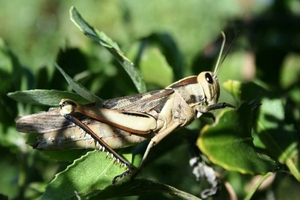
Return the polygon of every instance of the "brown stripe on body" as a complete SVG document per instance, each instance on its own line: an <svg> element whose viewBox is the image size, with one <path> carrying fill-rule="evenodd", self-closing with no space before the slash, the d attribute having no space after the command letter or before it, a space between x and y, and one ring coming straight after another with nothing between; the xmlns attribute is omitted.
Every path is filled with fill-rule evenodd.
<svg viewBox="0 0 300 200"><path fill-rule="evenodd" d="M124 106L128 105L135 101L137 101L143 98L143 94L137 94L129 96L121 97L105 100L103 102L103 107L106 108L113 109L117 109L123 106Z"/></svg>
<svg viewBox="0 0 300 200"><path fill-rule="evenodd" d="M175 88L185 86L191 84L198 84L197 80L197 76L189 76L191 77L187 77L176 82L168 86L167 88Z"/></svg>
<svg viewBox="0 0 300 200"><path fill-rule="evenodd" d="M106 100L102 103L104 108L112 109L125 110L143 112L147 112L153 108L157 106L163 102L166 101L170 94L174 92L172 89L164 89L160 90L156 90L145 93L133 95L117 98Z"/></svg>
<svg viewBox="0 0 300 200"><path fill-rule="evenodd" d="M203 102L205 97L204 96L204 92L197 80L197 76L192 76L185 78L178 81L170 85L169 87L173 89L184 99L187 104L192 105L198 104Z"/></svg>
<svg viewBox="0 0 300 200"><path fill-rule="evenodd" d="M199 102L203 100L203 95L198 96L194 95L190 95L189 99L186 100L187 104L193 104Z"/></svg>

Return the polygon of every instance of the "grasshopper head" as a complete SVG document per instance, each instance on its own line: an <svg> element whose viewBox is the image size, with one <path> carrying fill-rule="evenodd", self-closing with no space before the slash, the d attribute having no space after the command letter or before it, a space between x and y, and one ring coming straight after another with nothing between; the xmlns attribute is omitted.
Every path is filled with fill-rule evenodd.
<svg viewBox="0 0 300 200"><path fill-rule="evenodd" d="M198 75L197 80L201 87L202 88L204 97L208 105L216 104L218 101L218 100L220 93L220 89L217 77L213 72L205 71L203 72L202 72Z"/></svg>
<svg viewBox="0 0 300 200"><path fill-rule="evenodd" d="M77 103L72 100L66 99L62 99L60 103L59 102L60 110L61 115L70 114L75 112L77 105Z"/></svg>
<svg viewBox="0 0 300 200"><path fill-rule="evenodd" d="M220 66L220 62L226 39L224 32L222 32L223 41L222 44L218 58L214 71L215 72L205 71L200 73L197 78L197 81L200 85L203 91L204 98L207 105L212 105L217 103L220 93L220 89L217 77L217 74L219 70Z"/></svg>

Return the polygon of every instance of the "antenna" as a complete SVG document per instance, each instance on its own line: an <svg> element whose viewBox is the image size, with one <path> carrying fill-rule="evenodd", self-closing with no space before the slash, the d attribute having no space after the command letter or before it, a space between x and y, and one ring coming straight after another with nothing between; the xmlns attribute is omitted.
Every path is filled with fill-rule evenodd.
<svg viewBox="0 0 300 200"><path fill-rule="evenodd" d="M221 61L221 64L220 61L223 51L225 45L226 39L225 33L222 31L221 33L223 37L223 40L220 52L218 58L214 73L215 77L216 76L219 70L220 66L224 61L231 49L235 40L236 39L239 32L239 29L237 33L234 37L225 55Z"/></svg>
<svg viewBox="0 0 300 200"><path fill-rule="evenodd" d="M224 48L226 40L226 37L224 32L222 30L221 35L222 33L223 40L219 55L217 61L216 66L214 72L214 76L216 76L219 70L220 66L220 62L221 58ZM222 61L223 63L224 58Z"/></svg>

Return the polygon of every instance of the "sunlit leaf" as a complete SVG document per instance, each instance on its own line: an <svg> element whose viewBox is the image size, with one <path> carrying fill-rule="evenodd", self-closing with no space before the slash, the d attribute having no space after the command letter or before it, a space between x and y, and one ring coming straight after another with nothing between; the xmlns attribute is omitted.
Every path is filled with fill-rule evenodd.
<svg viewBox="0 0 300 200"><path fill-rule="evenodd" d="M70 10L70 15L71 19L78 28L86 35L97 41L111 53L115 58L123 67L131 78L137 89L140 93L145 92L146 92L146 87L142 76L140 72L128 58L126 58L120 50L118 46L108 37L103 33L99 33L85 21L74 7L73 6Z"/></svg>
<svg viewBox="0 0 300 200"><path fill-rule="evenodd" d="M249 174L262 174L274 170L276 167L275 162L266 156L257 152L253 144L253 140L251 136L251 131L254 124L257 110L257 106L250 105L243 103L236 110L228 109L222 111L218 117L217 122L213 125L208 125L202 129L201 134L197 142L197 144L205 155L214 163L228 170Z"/></svg>
<svg viewBox="0 0 300 200"><path fill-rule="evenodd" d="M55 198L60 199L75 198L79 196L83 198L91 197L97 194L94 198L103 199L115 197L139 195L153 193L166 193L188 199L198 199L198 198L188 193L179 190L173 187L164 184L153 182L153 181L137 179L132 181L125 181L123 180L112 185L112 181L114 177L124 172L124 168L122 168L112 160L106 157L107 154L96 150L88 153L80 158L75 160L73 164L68 166L67 169L57 174L53 181L46 187L46 190L41 199Z"/></svg>
<svg viewBox="0 0 300 200"><path fill-rule="evenodd" d="M255 100L255 101L259 102L262 97L268 95L270 95L270 92L267 87L262 83L257 81L255 82L251 82L243 83L239 81L235 80L229 80L225 82L224 81L223 86L238 102L243 101L251 101Z"/></svg>
<svg viewBox="0 0 300 200"><path fill-rule="evenodd" d="M60 162L64 161L71 162L78 158L84 154L89 150L85 149L70 149L70 150L52 151L41 151L41 153L50 159L54 161Z"/></svg>
<svg viewBox="0 0 300 200"><path fill-rule="evenodd" d="M142 55L140 63L140 67L145 79L148 83L153 83L163 88L171 84L173 80L173 75L172 70L166 60L161 53L158 48L147 48L145 52ZM160 73L154 73L158 71L160 71Z"/></svg>
<svg viewBox="0 0 300 200"><path fill-rule="evenodd" d="M293 126L285 123L285 116L283 104L282 100L278 99L272 99L264 98L262 101L262 105L260 109L256 131L257 136L255 141L259 147L267 150L269 154L276 158L279 162L287 165L291 171L294 176L300 181L300 173L296 166L297 166L296 160L293 159L295 155L298 155L298 148L299 142L298 137L295 130Z"/></svg>
<svg viewBox="0 0 300 200"><path fill-rule="evenodd" d="M300 56L298 54L292 53L288 55L287 55L284 61L281 75L280 79L281 85L283 88L287 88L296 83L300 81L299 77L300 73L300 68L299 64L300 60Z"/></svg>
<svg viewBox="0 0 300 200"><path fill-rule="evenodd" d="M101 102L102 100L98 97L92 93L87 89L83 86L75 81L68 75L64 72L62 68L60 68L56 63L56 68L60 71L65 78L68 83L72 88L75 92L76 92L82 97L92 102Z"/></svg>
<svg viewBox="0 0 300 200"><path fill-rule="evenodd" d="M243 84L239 81L233 80L229 80L223 83L223 87L232 95L233 95L234 98L239 101L241 100L241 84Z"/></svg>
<svg viewBox="0 0 300 200"><path fill-rule="evenodd" d="M106 152L102 152L97 150L93 150L95 151L90 152L78 159L74 161L74 163L68 166L67 169L57 174L55 178L50 182L46 188L46 190L41 199L65 199L74 198L78 195L80 196L85 195L96 190L102 190L111 184L114 177L126 171L111 159L106 157Z"/></svg>
<svg viewBox="0 0 300 200"><path fill-rule="evenodd" d="M78 94L65 91L51 90L44 90L37 89L33 90L28 90L12 92L8 94L9 97L17 101L19 101L25 103L34 104L38 104L52 106L58 106L61 99L64 98L72 99L81 103L87 103L88 101L84 99L80 96Z"/></svg>

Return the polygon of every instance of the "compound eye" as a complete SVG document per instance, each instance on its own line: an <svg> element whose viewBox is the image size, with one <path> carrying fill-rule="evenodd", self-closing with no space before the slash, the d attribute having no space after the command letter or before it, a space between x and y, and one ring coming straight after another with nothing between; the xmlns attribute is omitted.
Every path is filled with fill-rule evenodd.
<svg viewBox="0 0 300 200"><path fill-rule="evenodd" d="M213 79L210 73L206 73L205 76L206 81L210 84L212 84L213 83Z"/></svg>

